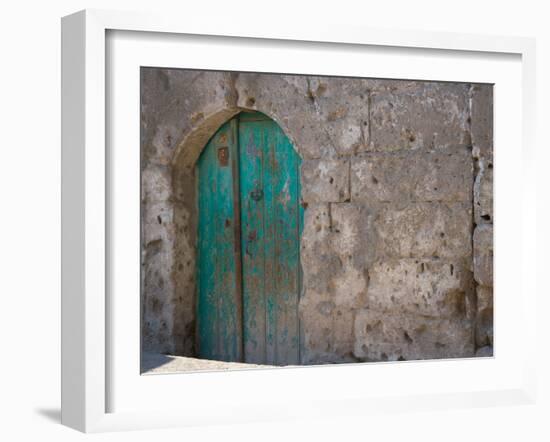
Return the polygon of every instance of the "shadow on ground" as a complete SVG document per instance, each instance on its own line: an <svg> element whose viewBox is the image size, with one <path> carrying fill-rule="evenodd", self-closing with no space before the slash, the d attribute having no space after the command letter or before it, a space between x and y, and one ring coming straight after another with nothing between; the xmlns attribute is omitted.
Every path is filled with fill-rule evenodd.
<svg viewBox="0 0 550 442"><path fill-rule="evenodd" d="M48 420L55 423L61 423L61 410L58 408L39 408L34 411L39 415Z"/></svg>

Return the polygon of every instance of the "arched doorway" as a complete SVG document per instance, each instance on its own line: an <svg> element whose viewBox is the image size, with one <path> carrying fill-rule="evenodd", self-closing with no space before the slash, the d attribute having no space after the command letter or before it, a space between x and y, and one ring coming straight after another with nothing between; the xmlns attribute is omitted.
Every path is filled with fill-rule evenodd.
<svg viewBox="0 0 550 442"><path fill-rule="evenodd" d="M281 128L264 114L243 112L224 124L209 141L198 160L198 271L197 342L198 354L201 358L277 365L300 364L300 329L298 307L301 287L300 238L303 222L303 210L300 204L300 158Z"/></svg>

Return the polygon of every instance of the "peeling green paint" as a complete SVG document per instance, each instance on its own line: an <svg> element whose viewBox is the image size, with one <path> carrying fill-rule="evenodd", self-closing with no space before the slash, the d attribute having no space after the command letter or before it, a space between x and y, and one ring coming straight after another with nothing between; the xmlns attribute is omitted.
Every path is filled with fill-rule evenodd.
<svg viewBox="0 0 550 442"><path fill-rule="evenodd" d="M206 146L199 160L199 260L198 341L199 355L204 358L276 365L300 364L300 329L298 311L301 283L300 251L299 246L303 220L303 210L300 204L300 159L289 140L278 125L264 115L256 112L240 114L222 126ZM237 160L237 168L230 167L233 160ZM240 225L240 230L235 231L235 225ZM235 208L240 210L236 217ZM235 179L238 187L233 186Z"/></svg>

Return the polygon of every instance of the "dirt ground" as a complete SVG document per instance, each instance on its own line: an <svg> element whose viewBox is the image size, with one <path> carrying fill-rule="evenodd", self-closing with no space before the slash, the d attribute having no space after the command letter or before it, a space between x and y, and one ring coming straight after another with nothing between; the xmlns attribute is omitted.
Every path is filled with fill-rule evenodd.
<svg viewBox="0 0 550 442"><path fill-rule="evenodd" d="M260 365L244 363L218 361L201 359L144 352L141 359L141 369L143 374L175 373L180 372L205 371L215 371L236 370L247 369L270 368L275 368L269 365Z"/></svg>

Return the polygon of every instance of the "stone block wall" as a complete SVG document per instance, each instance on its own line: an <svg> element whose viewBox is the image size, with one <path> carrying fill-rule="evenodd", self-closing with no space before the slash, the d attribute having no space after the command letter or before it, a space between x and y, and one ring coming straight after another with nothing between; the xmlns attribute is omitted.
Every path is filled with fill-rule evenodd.
<svg viewBox="0 0 550 442"><path fill-rule="evenodd" d="M143 350L194 356L196 207L195 162L211 135L229 118L244 109L261 111L281 125L302 159L302 203L305 208L301 250L303 282L300 305L303 364L457 357L492 354L492 164L492 85L368 79L142 68L141 94L142 220L142 341Z"/></svg>
<svg viewBox="0 0 550 442"><path fill-rule="evenodd" d="M477 293L476 316L476 339L477 355L493 355L493 349L493 128L492 124L493 116L493 89L485 86L473 85L470 92L472 146L475 170L474 195L474 217L475 229L473 235L473 267Z"/></svg>

